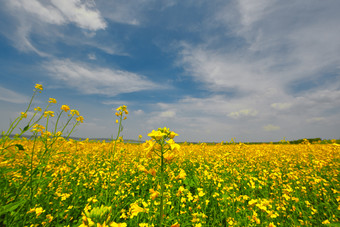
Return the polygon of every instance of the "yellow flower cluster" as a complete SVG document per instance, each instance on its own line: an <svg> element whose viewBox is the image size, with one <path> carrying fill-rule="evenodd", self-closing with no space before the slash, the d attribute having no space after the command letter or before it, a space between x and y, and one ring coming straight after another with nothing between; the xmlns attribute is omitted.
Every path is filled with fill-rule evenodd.
<svg viewBox="0 0 340 227"><path fill-rule="evenodd" d="M43 89L43 86L40 84L36 84L35 86L35 90L36 88L40 93Z"/></svg>
<svg viewBox="0 0 340 227"><path fill-rule="evenodd" d="M61 111L62 110L66 112L71 109L70 108L68 105L62 105L61 107Z"/></svg>
<svg viewBox="0 0 340 227"><path fill-rule="evenodd" d="M48 117L49 116L54 117L54 111L45 111L44 113L44 117Z"/></svg>
<svg viewBox="0 0 340 227"><path fill-rule="evenodd" d="M51 99L50 97L48 102L51 103L55 103L53 104L57 103L56 99L52 98Z"/></svg>

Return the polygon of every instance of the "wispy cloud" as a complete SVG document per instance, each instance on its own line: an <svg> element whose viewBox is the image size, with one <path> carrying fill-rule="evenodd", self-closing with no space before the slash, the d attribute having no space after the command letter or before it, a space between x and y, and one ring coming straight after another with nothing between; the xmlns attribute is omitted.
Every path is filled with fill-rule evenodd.
<svg viewBox="0 0 340 227"><path fill-rule="evenodd" d="M95 7L94 2L90 1L84 2L79 0L51 0L51 3L63 14L66 21L73 22L78 26L85 29L93 30L93 31L101 29L105 29L107 25L106 24L99 11Z"/></svg>
<svg viewBox="0 0 340 227"><path fill-rule="evenodd" d="M175 117L176 113L173 111L165 111L163 112L162 112L158 115L162 118L171 118Z"/></svg>
<svg viewBox="0 0 340 227"><path fill-rule="evenodd" d="M312 118L306 119L307 122L310 123L324 122L327 120L323 117L314 117Z"/></svg>
<svg viewBox="0 0 340 227"><path fill-rule="evenodd" d="M247 117L251 116L253 117L257 115L258 113L258 111L256 110L248 109L244 109L239 111L229 113L228 116L232 118L237 119L243 117Z"/></svg>
<svg viewBox="0 0 340 227"><path fill-rule="evenodd" d="M280 127L275 125L269 124L265 126L263 126L263 129L266 131L276 131L280 129Z"/></svg>
<svg viewBox="0 0 340 227"><path fill-rule="evenodd" d="M92 30L106 29L106 24L99 11L97 11L93 2L87 1L84 2L79 0L54 0L41 2L37 0L13 0L8 2L9 8L16 12L25 13L29 14L35 17L40 21L51 24L60 25L69 23L73 23L82 28Z"/></svg>
<svg viewBox="0 0 340 227"><path fill-rule="evenodd" d="M271 104L271 107L278 110L282 110L290 108L292 104L290 103L275 103Z"/></svg>
<svg viewBox="0 0 340 227"><path fill-rule="evenodd" d="M5 13L10 17L14 19L15 23L12 29L1 32L10 39L11 39L15 47L22 51L28 52L32 51L43 57L50 56L50 54L43 51L32 41L31 34L39 34L39 38L44 37L53 37L53 39L64 36L58 32L58 27L73 24L79 28L94 32L98 30L106 29L107 25L104 19L93 2L76 0L52 0L48 1L28 0L14 0L12 1L6 1L3 5L6 9Z"/></svg>
<svg viewBox="0 0 340 227"><path fill-rule="evenodd" d="M128 93L159 88L156 84L141 75L121 70L97 67L92 67L82 63L72 61L68 59L56 60L49 61L44 64L44 67L52 78L58 81L62 81L65 86L77 89L80 93L87 94L100 94L110 96L114 96L123 93Z"/></svg>
<svg viewBox="0 0 340 227"><path fill-rule="evenodd" d="M89 59L92 60L96 60L96 55L92 53L89 53L88 56Z"/></svg>
<svg viewBox="0 0 340 227"><path fill-rule="evenodd" d="M178 59L178 64L184 68L186 74L201 84L201 88L205 89L213 94L226 94L226 102L215 109L216 115L222 114L236 120L243 116L252 113L256 116L257 122L253 124L248 121L250 131L261 129L289 134L288 124L293 129L300 121L308 124L300 126L305 129L320 119L314 117L325 116L324 122L330 122L338 114L340 103L337 99L340 87L340 43L336 40L340 35L338 23L340 16L336 11L340 8L340 3L312 1L308 6L301 2L287 2L263 0L257 1L241 0L226 2L224 7L220 5L215 14L209 18L210 23L203 23L202 31L205 35L201 42L196 43L184 41L179 44ZM240 122L240 126L235 128L239 131L246 126ZM280 125L273 125L269 122L280 122ZM224 113L218 113L220 108L224 108ZM218 28L216 33L212 28ZM250 109L260 111L255 113Z"/></svg>
<svg viewBox="0 0 340 227"><path fill-rule="evenodd" d="M275 2L266 0L256 1L240 0L242 1L231 1L226 4L225 8L221 7L215 17L214 23L202 28L202 32L209 30L209 26L218 26L228 32L212 33L210 38L208 34L203 42L196 44L186 42L182 43L179 58L185 70L195 79L205 84L206 88L218 91L234 88L244 92L262 92L270 88L287 93L287 88L297 80L305 80L314 79L328 70L339 72L340 52L340 43L336 41L340 34L337 23L340 19L340 15L336 11L338 3L330 2L325 4L314 0L307 8L305 3L299 2ZM233 44L237 44L237 48L233 48Z"/></svg>
<svg viewBox="0 0 340 227"><path fill-rule="evenodd" d="M146 23L148 19L147 13L153 10L163 10L169 7L176 5L176 1L171 0L161 1L148 0L138 1L140 0L134 1L117 1L97 0L96 2L100 10L104 17L113 22L117 23L128 24L134 26L140 26Z"/></svg>
<svg viewBox="0 0 340 227"><path fill-rule="evenodd" d="M19 104L26 103L30 100L29 99L28 97L17 92L0 86L0 100L12 103L17 103Z"/></svg>

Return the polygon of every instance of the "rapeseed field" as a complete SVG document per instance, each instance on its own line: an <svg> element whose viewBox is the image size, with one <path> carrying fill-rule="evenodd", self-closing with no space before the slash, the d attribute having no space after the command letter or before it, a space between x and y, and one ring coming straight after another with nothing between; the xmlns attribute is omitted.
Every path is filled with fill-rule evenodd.
<svg viewBox="0 0 340 227"><path fill-rule="evenodd" d="M73 129L84 120L77 110L72 110L66 105L62 105L57 112L50 110L52 104L57 105L56 99L50 99L44 111L39 107L34 109L31 119L27 118L28 110L33 108L30 101L29 107L11 124L9 131L3 133L0 145L0 226L141 226L169 226L174 227L201 226L337 226L340 222L340 146L336 144L310 144L307 140L302 144L266 144L248 145L241 143L223 143L211 145L204 143L195 144L185 143L179 144L174 141L177 134L166 127L150 132L148 141L139 144L125 143L120 136L123 122L128 114L127 106L118 107L116 115L118 128L117 138L111 141L71 140L69 136ZM8 136L19 122L28 120L27 126L11 140ZM25 139L20 136L27 131L31 131L33 135L31 139ZM36 85L33 97L44 89ZM49 119L56 118L53 125Z"/></svg>

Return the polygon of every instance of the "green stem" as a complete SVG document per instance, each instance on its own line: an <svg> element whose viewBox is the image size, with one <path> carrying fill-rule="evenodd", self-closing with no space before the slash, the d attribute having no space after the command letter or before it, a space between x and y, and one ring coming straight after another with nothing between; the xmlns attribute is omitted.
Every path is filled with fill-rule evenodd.
<svg viewBox="0 0 340 227"><path fill-rule="evenodd" d="M120 115L119 119L119 123L118 132L116 138L114 142L113 148L111 148L110 153L110 165L109 172L108 183L107 187L108 187L106 191L106 198L108 201L108 194L111 181L111 177L113 169L113 162L115 157L116 149L116 144L122 130L122 121L123 115Z"/></svg>
<svg viewBox="0 0 340 227"><path fill-rule="evenodd" d="M58 116L55 126L54 135L57 131L57 128L59 120L61 116L62 112L60 112L60 114Z"/></svg>
<svg viewBox="0 0 340 227"><path fill-rule="evenodd" d="M115 141L113 149L111 151L111 156L114 160L114 158L116 151L116 144L122 130L122 119L123 115L120 115L119 120L119 124L118 131Z"/></svg>
<svg viewBox="0 0 340 227"><path fill-rule="evenodd" d="M65 125L62 129L61 132L63 133L69 123L73 117L73 116L69 118ZM61 115L61 114L60 113L60 115Z"/></svg>
<svg viewBox="0 0 340 227"><path fill-rule="evenodd" d="M161 171L161 176L160 182L161 186L161 190L160 195L161 193L160 200L161 198L160 205L160 217L159 224L160 222L160 227L162 227L163 223L164 205L163 206L164 194L164 139L161 144L161 167L160 165Z"/></svg>
<svg viewBox="0 0 340 227"><path fill-rule="evenodd" d="M20 117L19 117L13 122L12 123L10 126L10 127L5 135L8 135L6 136L10 135L17 126L22 119L21 115ZM37 92L37 90L35 90L32 96L27 108L26 109L24 113L27 113L30 107L35 96ZM14 124L15 122L15 126Z"/></svg>
<svg viewBox="0 0 340 227"><path fill-rule="evenodd" d="M71 134L76 126L80 123L78 122L76 122L76 125L75 123L73 127L67 136L66 137L67 140Z"/></svg>

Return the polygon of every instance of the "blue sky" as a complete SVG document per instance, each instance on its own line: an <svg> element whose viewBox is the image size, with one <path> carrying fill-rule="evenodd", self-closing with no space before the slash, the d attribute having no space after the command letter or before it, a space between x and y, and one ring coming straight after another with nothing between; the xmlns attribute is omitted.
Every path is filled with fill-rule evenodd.
<svg viewBox="0 0 340 227"><path fill-rule="evenodd" d="M79 111L86 121L72 135L83 137L110 137L117 132L114 113L118 106L126 104L130 113L124 124L124 138L137 139L140 133L145 140L150 130L165 126L179 134L177 141L228 141L235 137L237 141L278 141L284 138L291 140L295 139L319 137L325 139L340 138L340 13L340 0L318 1L228 0L189 0L185 1L165 0L98 1L82 0L0 0L0 99L0 130L7 129L11 120L24 110L36 83L42 83L45 89L34 104L44 106L49 97L57 98L58 106L65 104Z"/></svg>

